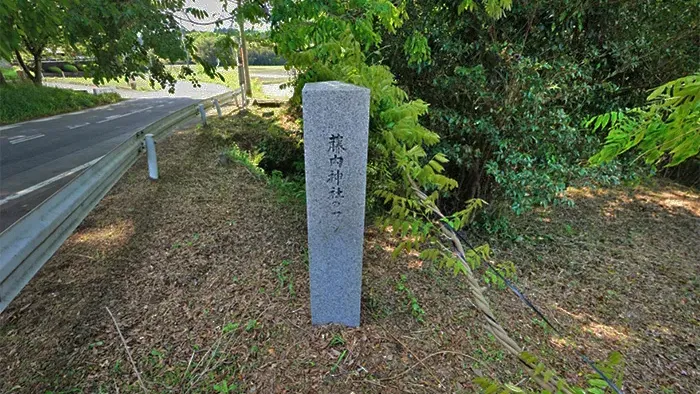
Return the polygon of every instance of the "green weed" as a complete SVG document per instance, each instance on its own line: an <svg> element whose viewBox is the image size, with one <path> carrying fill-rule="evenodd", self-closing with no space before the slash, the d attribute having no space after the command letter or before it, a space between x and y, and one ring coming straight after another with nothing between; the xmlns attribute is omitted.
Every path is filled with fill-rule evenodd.
<svg viewBox="0 0 700 394"><path fill-rule="evenodd" d="M88 349L93 349L99 346L105 345L103 341L97 341L93 343L91 343L88 345Z"/></svg>
<svg viewBox="0 0 700 394"><path fill-rule="evenodd" d="M290 274L288 267L291 263L289 260L283 260L280 266L275 269L277 276L278 282L278 286L276 290L276 294L280 294L282 290L286 287L291 297L295 297L296 294L294 288L293 279Z"/></svg>
<svg viewBox="0 0 700 394"><path fill-rule="evenodd" d="M240 327L240 324L238 323L227 323L222 329L223 334L226 334L232 332L236 330Z"/></svg>
<svg viewBox="0 0 700 394"><path fill-rule="evenodd" d="M248 332L249 332L255 329L258 325L258 324L257 320L253 319L252 319L248 321L245 327L245 331Z"/></svg>
<svg viewBox="0 0 700 394"><path fill-rule="evenodd" d="M192 246L195 242L199 240L200 236L199 233L194 233L192 237L188 240L184 241L176 241L176 242L172 244L171 249L174 250L178 249L182 247L188 247Z"/></svg>
<svg viewBox="0 0 700 394"><path fill-rule="evenodd" d="M407 287L406 283L407 279L406 275L401 275L400 279L396 283L396 287L397 291L403 293L408 302L409 307L412 315L418 323L423 323L424 321L425 312L422 308L413 292Z"/></svg>
<svg viewBox="0 0 700 394"><path fill-rule="evenodd" d="M214 385L213 388L215 392L222 394L227 394L232 393L237 391L238 387L236 384L231 384L230 386L226 379L224 380L219 383Z"/></svg>
<svg viewBox="0 0 700 394"><path fill-rule="evenodd" d="M263 169L259 167L260 162L264 157L264 153L254 152L248 152L240 148L237 144L233 143L231 147L227 153L231 159L241 164L246 168L254 175L258 177L262 177L266 174Z"/></svg>
<svg viewBox="0 0 700 394"><path fill-rule="evenodd" d="M337 370L342 362L346 357L348 353L348 350L346 349L341 352L336 361L332 367L330 372L333 373Z"/></svg>
<svg viewBox="0 0 700 394"><path fill-rule="evenodd" d="M346 341L344 339L341 334L334 334L329 343L329 346L332 347L342 346L345 345Z"/></svg>

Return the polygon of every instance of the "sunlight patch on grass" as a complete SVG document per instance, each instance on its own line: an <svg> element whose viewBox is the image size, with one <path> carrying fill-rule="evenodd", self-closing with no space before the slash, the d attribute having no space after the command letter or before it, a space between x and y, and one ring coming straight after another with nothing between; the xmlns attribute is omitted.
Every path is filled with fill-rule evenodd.
<svg viewBox="0 0 700 394"><path fill-rule="evenodd" d="M677 191L666 191L656 192L646 191L638 196L638 199L644 202L657 204L669 212L673 212L682 209L686 210L692 214L700 217L700 195L694 194L689 192Z"/></svg>
<svg viewBox="0 0 700 394"><path fill-rule="evenodd" d="M620 342L626 342L630 340L629 336L613 326L592 322L587 325L583 327L583 331L590 333L594 335L599 338L609 340Z"/></svg>
<svg viewBox="0 0 700 394"><path fill-rule="evenodd" d="M92 228L92 229L80 232L66 241L66 243L85 244L96 247L105 247L107 246L111 248L125 246L135 233L135 227L132 220L120 220L113 224L105 226Z"/></svg>
<svg viewBox="0 0 700 394"><path fill-rule="evenodd" d="M566 195L571 198L593 198L596 196L590 188L582 188L570 187L566 189Z"/></svg>
<svg viewBox="0 0 700 394"><path fill-rule="evenodd" d="M557 348L560 349L575 347L575 342L572 341L565 338L553 337L551 338L550 339L550 343Z"/></svg>

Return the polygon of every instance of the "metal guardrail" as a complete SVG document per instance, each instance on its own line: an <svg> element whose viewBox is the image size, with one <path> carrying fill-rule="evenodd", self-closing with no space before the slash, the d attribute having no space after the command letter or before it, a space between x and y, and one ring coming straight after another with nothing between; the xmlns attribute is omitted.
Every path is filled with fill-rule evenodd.
<svg viewBox="0 0 700 394"><path fill-rule="evenodd" d="M197 115L199 106L195 104L178 110L138 131L104 156L66 185L0 234L0 313L4 310L56 251L138 158L145 134L153 134L156 140L161 140L168 136L170 129L174 126ZM222 103L229 102L241 94L242 90L238 89L199 102L207 108L213 106L213 98Z"/></svg>

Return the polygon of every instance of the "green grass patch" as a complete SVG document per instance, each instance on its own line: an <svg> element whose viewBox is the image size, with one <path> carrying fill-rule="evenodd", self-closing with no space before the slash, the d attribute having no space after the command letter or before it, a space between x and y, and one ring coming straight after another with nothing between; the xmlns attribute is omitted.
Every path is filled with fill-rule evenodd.
<svg viewBox="0 0 700 394"><path fill-rule="evenodd" d="M0 72L2 73L6 81L14 80L18 79L17 71L13 68L0 68Z"/></svg>
<svg viewBox="0 0 700 394"><path fill-rule="evenodd" d="M9 84L0 88L0 124L6 124L83 109L117 102L122 99L119 95L112 93L97 95L93 95L83 92L47 87L39 87L29 83Z"/></svg>

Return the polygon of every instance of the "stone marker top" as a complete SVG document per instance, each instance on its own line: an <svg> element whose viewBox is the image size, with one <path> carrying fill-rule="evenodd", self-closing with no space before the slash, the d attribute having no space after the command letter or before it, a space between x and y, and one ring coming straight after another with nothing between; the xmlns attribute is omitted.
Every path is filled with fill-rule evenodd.
<svg viewBox="0 0 700 394"><path fill-rule="evenodd" d="M370 89L363 87L342 82L338 81L324 81L322 82L308 83L304 85L303 92L306 91L337 90L358 90L365 91L369 94Z"/></svg>

